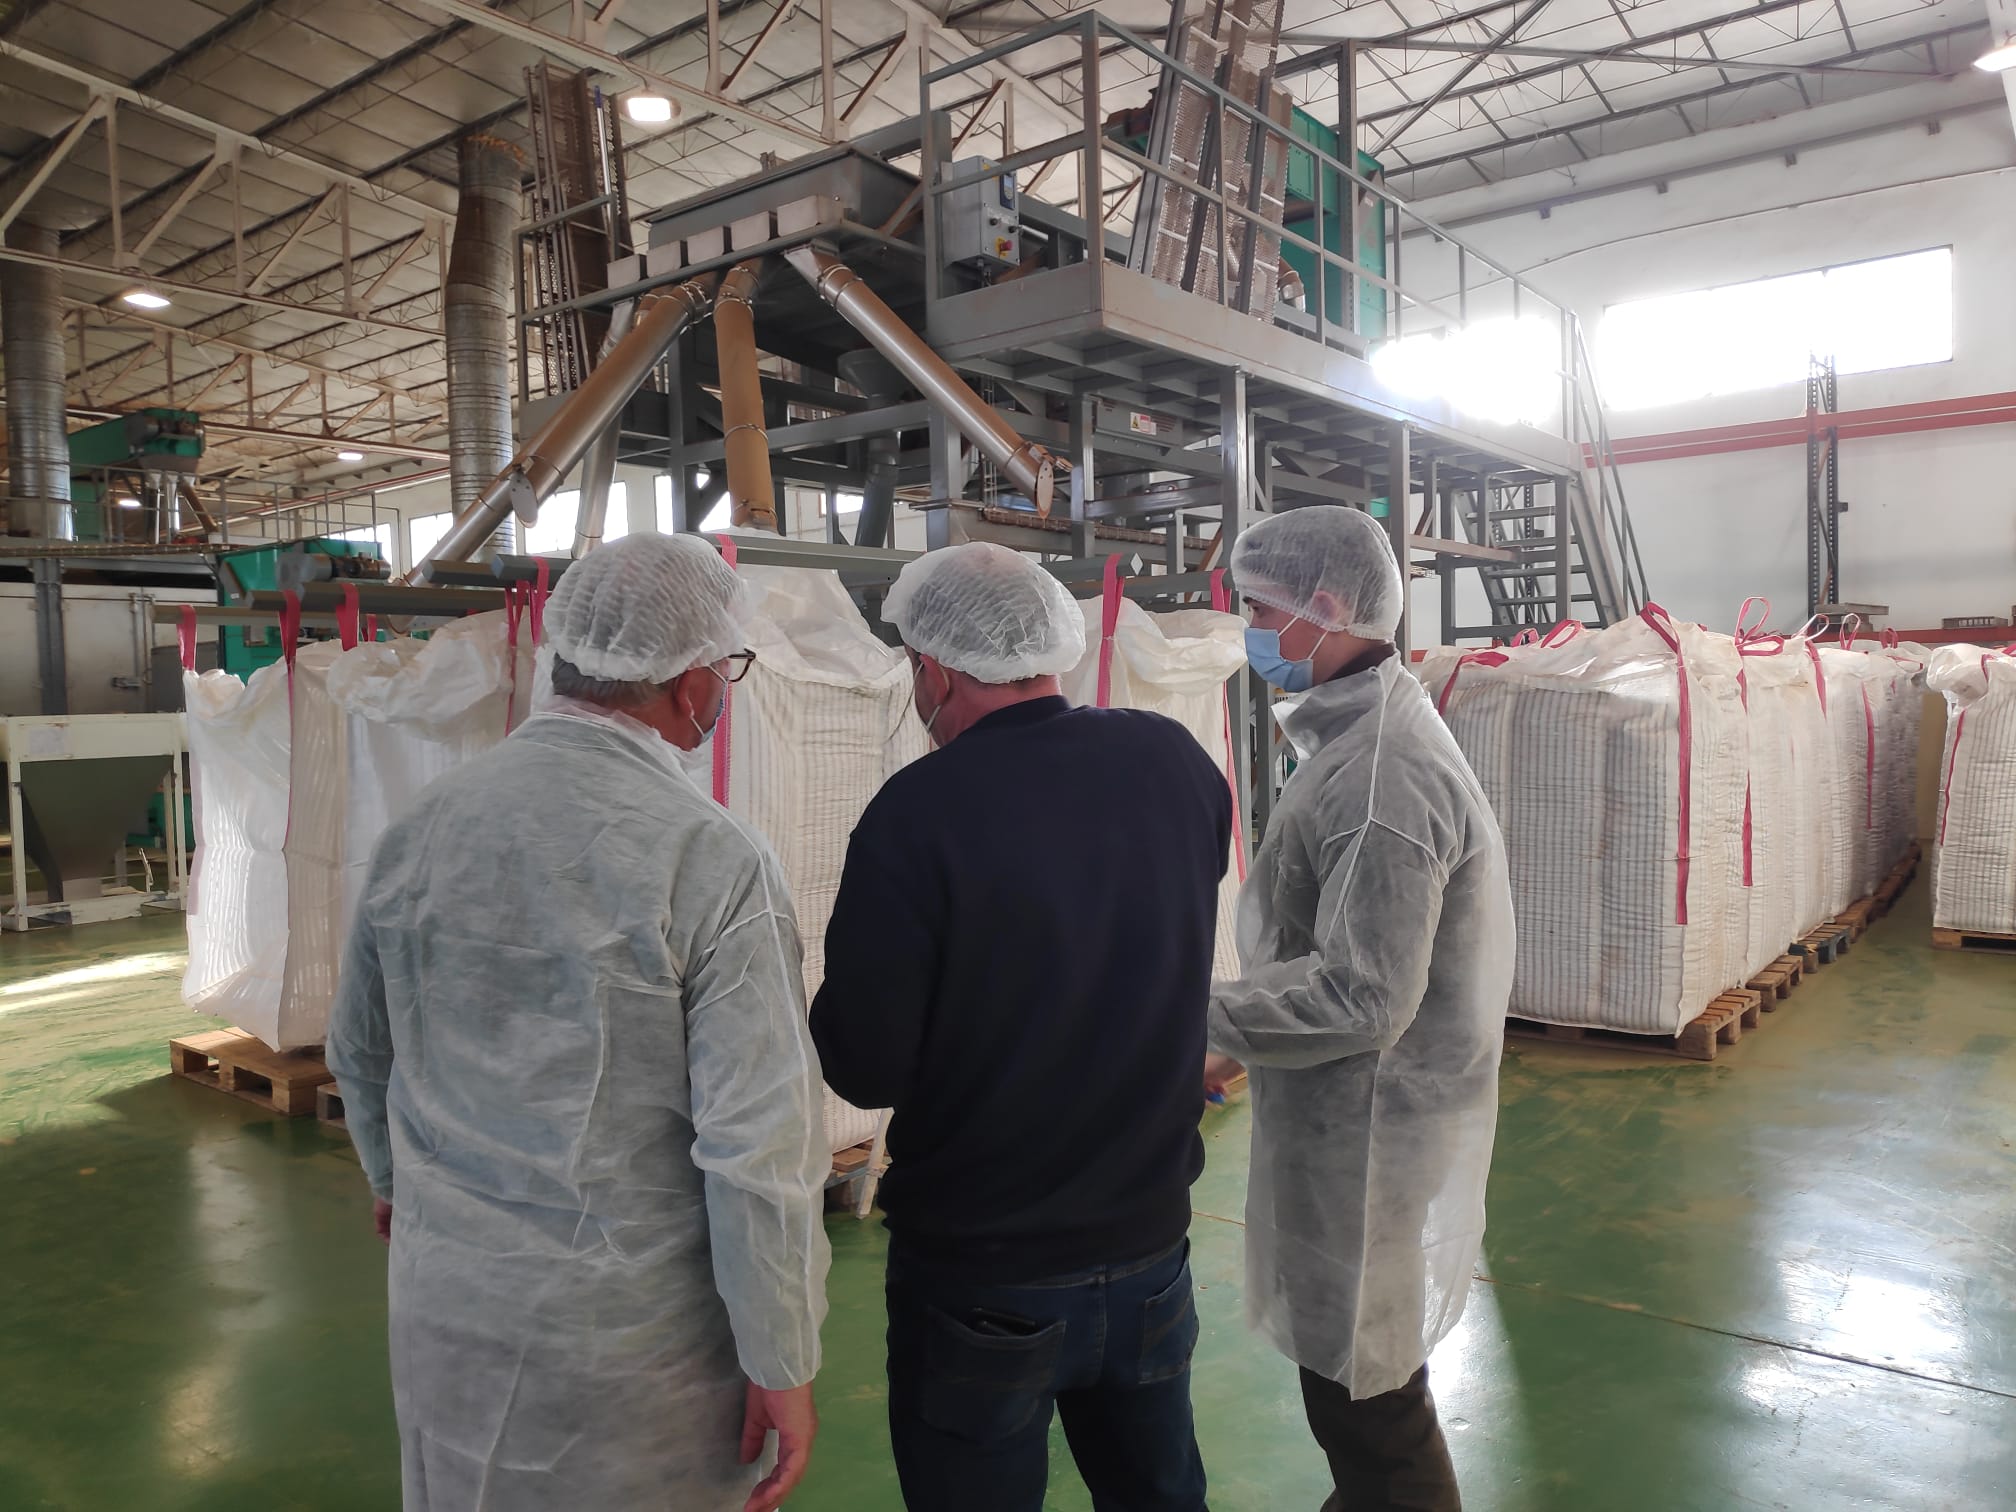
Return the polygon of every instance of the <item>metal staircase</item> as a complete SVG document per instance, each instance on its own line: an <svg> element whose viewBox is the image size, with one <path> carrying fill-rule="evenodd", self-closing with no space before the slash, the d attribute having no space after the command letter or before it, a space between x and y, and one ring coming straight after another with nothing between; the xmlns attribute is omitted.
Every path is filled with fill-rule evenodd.
<svg viewBox="0 0 2016 1512"><path fill-rule="evenodd" d="M1645 575L1601 406L1589 377L1591 366L1578 328L1574 345L1577 362L1569 434L1583 449L1591 465L1569 476L1487 479L1482 487L1457 495L1455 514L1470 543L1512 551L1519 561L1479 567L1491 622L1484 625L1444 625L1445 640L1488 638L1505 642L1529 628L1544 633L1559 621L1574 620L1595 628L1613 623L1641 609L1648 599Z"/></svg>

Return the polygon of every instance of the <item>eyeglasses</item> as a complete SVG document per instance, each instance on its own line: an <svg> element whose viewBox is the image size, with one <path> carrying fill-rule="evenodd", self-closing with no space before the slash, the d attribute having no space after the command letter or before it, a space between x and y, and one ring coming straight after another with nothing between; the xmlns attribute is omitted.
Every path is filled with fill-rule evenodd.
<svg viewBox="0 0 2016 1512"><path fill-rule="evenodd" d="M745 679L757 660L756 652L745 650L724 658L715 669L726 684L733 685Z"/></svg>

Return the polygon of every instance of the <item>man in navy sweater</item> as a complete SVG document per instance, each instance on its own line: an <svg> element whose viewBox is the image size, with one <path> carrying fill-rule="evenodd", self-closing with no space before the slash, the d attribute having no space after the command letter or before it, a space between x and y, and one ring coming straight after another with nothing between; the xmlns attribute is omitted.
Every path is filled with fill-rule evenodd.
<svg viewBox="0 0 2016 1512"><path fill-rule="evenodd" d="M1140 1512L1202 1512L1206 1485L1192 1425L1188 1371L1197 1328L1188 1263L1189 1189L1204 1163L1197 1127L1218 886L1228 860L1232 814L1227 780L1183 727L1154 713L1071 708L1056 679L1084 655L1083 618L1059 583L1026 556L976 543L934 552L906 566L884 606L913 662L915 705L939 749L893 776L855 828L827 937L826 974L810 1019L828 1085L857 1106L894 1108L882 1199L891 1236L887 1281L890 1417L895 1458L909 1512L1037 1512L1044 1500L1053 1407L1097 1506Z"/></svg>

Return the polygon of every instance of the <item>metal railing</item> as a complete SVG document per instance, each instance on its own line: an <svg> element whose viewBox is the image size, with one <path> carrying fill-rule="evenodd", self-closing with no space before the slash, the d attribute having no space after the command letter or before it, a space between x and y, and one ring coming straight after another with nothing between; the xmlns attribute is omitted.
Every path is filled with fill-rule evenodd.
<svg viewBox="0 0 2016 1512"><path fill-rule="evenodd" d="M1359 173L1355 160L1348 163L1094 10L1038 27L957 61L920 72L920 108L927 123L937 107L933 88L1072 33L1081 46L1081 124L1061 135L957 176L947 176L935 132L925 130L921 174L932 213L925 216L927 240L936 243L937 203L952 190L1068 156L1079 159L1079 205L1089 247L1104 247L1111 214L1105 202L1110 157L1193 201L1215 225L1217 245L1212 272L1217 303L1228 303L1235 264L1251 270L1255 250L1269 243L1297 248L1311 259L1318 275L1303 282L1316 340L1358 339L1359 285L1375 287L1385 295L1386 336L1397 341L1410 327L1460 329L1471 323L1471 298L1492 285L1506 287L1513 318L1545 311L1560 330L1560 413L1566 428L1575 412L1573 347L1579 338L1575 313L1409 204L1378 181ZM1111 59L1130 53L1203 97L1210 113L1206 133L1216 171L1207 183L1109 136L1101 76ZM1314 240L1260 210L1261 162L1273 151L1306 155L1311 165ZM1421 232L1454 250L1455 289L1431 291L1406 281L1401 250L1408 237ZM1217 187L1237 179L1226 170L1227 118L1244 122L1250 160L1245 201ZM1384 209L1385 269L1358 260L1359 230L1368 200ZM1334 208L1350 230L1348 250L1332 249L1321 241L1331 185L1347 203ZM1333 271L1341 283L1344 320L1334 319L1326 306ZM935 255L926 271L933 296L939 294ZM1095 279L1103 275L1104 259L1092 259Z"/></svg>

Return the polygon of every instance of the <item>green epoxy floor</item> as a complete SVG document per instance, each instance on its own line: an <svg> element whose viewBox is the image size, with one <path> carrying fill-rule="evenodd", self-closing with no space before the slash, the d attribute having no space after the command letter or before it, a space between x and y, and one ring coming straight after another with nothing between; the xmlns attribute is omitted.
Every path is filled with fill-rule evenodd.
<svg viewBox="0 0 2016 1512"><path fill-rule="evenodd" d="M1735 1508L2010 1509L2016 1490L2016 960L1930 951L1923 882L1838 965L1823 970L1755 1033L1708 1066L1517 1042L1507 1054L1484 1272L1465 1320L1432 1365L1472 1512L1724 1512ZM369 1231L367 1195L345 1143L311 1121L281 1122L227 1096L163 1076L165 1038L196 1023L176 1005L179 918L0 939L0 1508L73 1512L393 1512L399 1496L383 1332L383 1253ZM1249 1114L1237 1106L1206 1117L1210 1165L1196 1190L1195 1261L1204 1326L1194 1390L1214 1509L1315 1509L1325 1488L1287 1365L1244 1330L1240 1231ZM836 1216L821 1439L800 1512L898 1507L882 1419L880 1227ZM1058 1440L1051 1507L1080 1512L1090 1504Z"/></svg>

